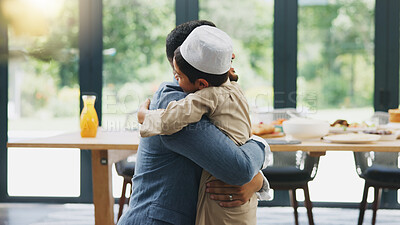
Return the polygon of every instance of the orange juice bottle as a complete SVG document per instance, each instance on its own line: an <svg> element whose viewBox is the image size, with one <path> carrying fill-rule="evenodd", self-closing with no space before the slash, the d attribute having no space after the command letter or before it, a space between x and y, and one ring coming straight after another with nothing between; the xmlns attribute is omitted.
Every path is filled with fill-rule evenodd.
<svg viewBox="0 0 400 225"><path fill-rule="evenodd" d="M82 110L80 119L81 137L96 137L98 125L99 124L98 119L97 113L94 107L95 99L96 101L96 96L92 95L83 95L82 97L84 104L84 106Z"/></svg>

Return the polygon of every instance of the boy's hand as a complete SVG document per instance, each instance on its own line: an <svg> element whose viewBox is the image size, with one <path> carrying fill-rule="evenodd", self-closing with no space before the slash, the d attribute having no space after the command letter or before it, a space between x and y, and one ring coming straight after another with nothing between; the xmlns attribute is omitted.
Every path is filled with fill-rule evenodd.
<svg viewBox="0 0 400 225"><path fill-rule="evenodd" d="M234 68L232 66L228 72L228 74L230 81L236 81L237 83L238 79L239 79L237 74L236 73ZM232 53L232 59L231 61L232 63L235 58L235 54L233 53Z"/></svg>
<svg viewBox="0 0 400 225"><path fill-rule="evenodd" d="M228 72L229 80L231 81L235 81L237 82L239 78L235 71L235 69L231 67L229 71Z"/></svg>
<svg viewBox="0 0 400 225"><path fill-rule="evenodd" d="M141 124L143 124L144 121L149 108L150 103L150 99L146 99L146 101L140 106L137 114L138 122Z"/></svg>

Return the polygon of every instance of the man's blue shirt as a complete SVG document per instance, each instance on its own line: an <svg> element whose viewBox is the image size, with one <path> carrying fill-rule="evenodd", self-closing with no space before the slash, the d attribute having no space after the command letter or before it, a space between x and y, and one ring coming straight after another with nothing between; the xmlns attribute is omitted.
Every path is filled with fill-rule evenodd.
<svg viewBox="0 0 400 225"><path fill-rule="evenodd" d="M198 187L203 168L219 179L227 183L235 185L242 185L250 181L260 169L264 160L264 146L260 143L253 141L249 141L244 145L239 147L217 128L204 116L201 121L191 124L182 130L172 135L147 137L141 139L138 151L135 172L133 179L133 189L128 210L122 216L118 224L122 225L129 224L141 225L152 224L165 224L188 225L195 223ZM149 109L165 108L170 101L183 99L186 95L176 83L163 83L155 94Z"/></svg>

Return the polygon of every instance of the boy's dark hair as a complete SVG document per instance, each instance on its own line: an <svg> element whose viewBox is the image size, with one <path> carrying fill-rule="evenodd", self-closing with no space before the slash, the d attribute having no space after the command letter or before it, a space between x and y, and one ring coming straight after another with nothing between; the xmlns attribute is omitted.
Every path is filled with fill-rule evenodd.
<svg viewBox="0 0 400 225"><path fill-rule="evenodd" d="M178 47L175 51L174 53L175 61L180 70L187 76L190 82L194 84L197 79L204 79L208 82L210 86L217 86L215 87L222 85L227 80L228 76L228 70L226 73L218 75L211 74L203 72L195 68L188 63L182 56L180 51L180 47Z"/></svg>
<svg viewBox="0 0 400 225"><path fill-rule="evenodd" d="M171 31L168 35L166 39L166 53L168 60L172 60L174 56L174 52L184 41L191 32L196 28L203 25L208 25L216 28L215 24L209 21L205 20L194 20L179 25Z"/></svg>

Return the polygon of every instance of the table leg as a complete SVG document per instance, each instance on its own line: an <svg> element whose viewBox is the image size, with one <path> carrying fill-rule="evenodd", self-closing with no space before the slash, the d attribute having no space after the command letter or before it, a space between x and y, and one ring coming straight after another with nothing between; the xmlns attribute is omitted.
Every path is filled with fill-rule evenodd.
<svg viewBox="0 0 400 225"><path fill-rule="evenodd" d="M109 160L108 150L92 150L92 168L93 190L93 197L95 212L95 225L109 225L114 224L114 214L113 209L114 203L114 199L112 195L112 176L111 172L112 164Z"/></svg>

